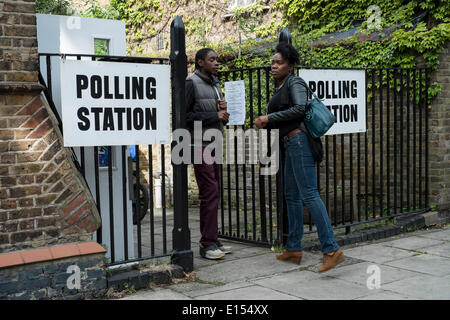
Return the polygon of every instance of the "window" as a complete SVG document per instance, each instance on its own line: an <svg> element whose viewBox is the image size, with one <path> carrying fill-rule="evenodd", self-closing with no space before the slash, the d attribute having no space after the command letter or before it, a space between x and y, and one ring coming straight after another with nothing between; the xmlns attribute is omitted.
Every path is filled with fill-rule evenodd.
<svg viewBox="0 0 450 320"><path fill-rule="evenodd" d="M228 11L232 11L237 8L245 8L253 5L258 4L259 1L257 0L229 0L228 3Z"/></svg>
<svg viewBox="0 0 450 320"><path fill-rule="evenodd" d="M164 33L159 33L156 38L156 49L159 50L163 50L165 48L164 39Z"/></svg>
<svg viewBox="0 0 450 320"><path fill-rule="evenodd" d="M106 39L94 38L94 54L97 55L108 55L109 53L109 44L110 40L108 39Z"/></svg>

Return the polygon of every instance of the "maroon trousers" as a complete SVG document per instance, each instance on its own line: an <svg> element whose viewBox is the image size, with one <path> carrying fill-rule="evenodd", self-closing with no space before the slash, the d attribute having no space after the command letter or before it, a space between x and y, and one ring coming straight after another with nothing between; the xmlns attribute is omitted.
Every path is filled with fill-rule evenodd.
<svg viewBox="0 0 450 320"><path fill-rule="evenodd" d="M206 164L203 160L203 164L194 164L194 171L199 191L200 209L200 230L201 236L200 243L206 247L211 245L218 241L218 208L220 197L220 165L216 163L210 164Z"/></svg>

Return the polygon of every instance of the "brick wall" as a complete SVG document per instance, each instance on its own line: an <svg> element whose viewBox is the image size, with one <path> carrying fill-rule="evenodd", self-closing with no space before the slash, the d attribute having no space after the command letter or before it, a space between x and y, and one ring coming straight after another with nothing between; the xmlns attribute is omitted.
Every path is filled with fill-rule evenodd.
<svg viewBox="0 0 450 320"><path fill-rule="evenodd" d="M450 42L446 46L442 51L439 58L439 67L431 76L431 83L436 82L441 85L442 90L432 102L429 117L429 163L430 185L430 205L436 205L438 211L450 211L450 194L449 190L450 186Z"/></svg>
<svg viewBox="0 0 450 320"><path fill-rule="evenodd" d="M43 247L51 244L90 240L93 232L100 226L100 218L93 199L83 178L74 165L69 150L62 146L62 137L57 124L57 120L41 95L42 87L38 82L38 64L35 10L34 1L2 1L3 7L0 14L0 182L0 253L32 247Z"/></svg>

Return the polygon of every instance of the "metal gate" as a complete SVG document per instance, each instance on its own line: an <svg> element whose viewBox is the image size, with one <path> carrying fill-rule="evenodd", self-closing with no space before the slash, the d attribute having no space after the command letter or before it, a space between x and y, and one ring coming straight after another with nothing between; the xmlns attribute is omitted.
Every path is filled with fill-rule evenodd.
<svg viewBox="0 0 450 320"><path fill-rule="evenodd" d="M173 165L173 188L174 206L173 214L169 216L166 207L166 187L168 182L167 167L170 163L170 145L149 145L143 150L144 146L115 146L71 148L74 162L87 182L102 218L102 225L95 235L95 240L107 248L108 265L115 265L143 260L170 256L172 262L182 265L187 273L193 269L193 258L190 249L190 237L187 221L187 184L186 165ZM171 58L152 58L66 54L40 54L41 64L45 63L45 73L40 75L40 81L46 88L43 93L59 123L59 127L62 133L63 126L52 90L52 77L58 74L54 69L61 59L69 59L131 63L156 64L171 64L172 100L172 130L185 127L182 103L184 99L184 84L187 72L187 58L185 52L185 32L184 25L180 18L176 16L171 25ZM161 182L160 191L162 204L159 210L154 207L154 180L156 172L153 159L154 154L157 158L158 174ZM144 163L148 172L143 174L142 169ZM130 152L130 147L134 147L135 152ZM144 184L143 179L148 180Z"/></svg>
<svg viewBox="0 0 450 320"><path fill-rule="evenodd" d="M365 69L367 90L366 104L367 132L325 136L321 138L324 148L324 160L317 166L318 188L327 209L333 228L344 228L348 234L353 226L429 210L428 191L428 93L430 70L425 68L401 68L383 69ZM283 193L283 151L280 147L280 158L281 168L275 176L264 176L259 174L261 167L257 165L234 165L226 164L222 165L221 203L219 221L219 231L222 238L268 245L279 245L285 242L287 234L287 216ZM221 81L245 80L248 122L242 126L227 127L227 130L252 129L254 118L266 113L266 106L275 88L275 83L270 74L270 66L226 71L220 74ZM306 207L304 213L305 234L315 232L314 224ZM234 153L238 152L235 136Z"/></svg>

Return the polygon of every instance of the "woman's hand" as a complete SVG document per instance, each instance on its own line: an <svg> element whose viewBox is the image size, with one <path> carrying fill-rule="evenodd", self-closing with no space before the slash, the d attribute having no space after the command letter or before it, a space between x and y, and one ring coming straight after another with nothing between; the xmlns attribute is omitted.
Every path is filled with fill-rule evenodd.
<svg viewBox="0 0 450 320"><path fill-rule="evenodd" d="M263 115L265 116L261 116L257 117L254 121L254 125L259 129L261 129L263 128L268 124L269 120L267 115Z"/></svg>

